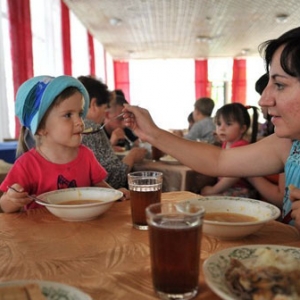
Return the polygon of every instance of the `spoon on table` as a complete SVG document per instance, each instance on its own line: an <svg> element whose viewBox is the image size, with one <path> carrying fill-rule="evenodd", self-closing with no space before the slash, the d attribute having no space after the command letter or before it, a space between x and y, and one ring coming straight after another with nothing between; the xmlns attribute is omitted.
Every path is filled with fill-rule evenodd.
<svg viewBox="0 0 300 300"><path fill-rule="evenodd" d="M28 195L29 198L35 201L37 201L48 204L50 203L46 201L34 196L30 195ZM13 190L14 191L18 193L24 193L20 191L19 191L13 187L12 186L8 186L8 188Z"/></svg>
<svg viewBox="0 0 300 300"><path fill-rule="evenodd" d="M85 129L82 133L83 134L93 134L98 132L102 130L109 122L118 118L124 115L124 113L122 113L118 115L109 120L105 123L103 124L99 127L95 129L91 128L93 127Z"/></svg>

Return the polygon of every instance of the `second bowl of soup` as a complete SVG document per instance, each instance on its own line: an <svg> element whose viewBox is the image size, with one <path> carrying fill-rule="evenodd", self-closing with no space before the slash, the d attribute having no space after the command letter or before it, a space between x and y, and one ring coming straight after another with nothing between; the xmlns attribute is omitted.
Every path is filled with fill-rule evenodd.
<svg viewBox="0 0 300 300"><path fill-rule="evenodd" d="M207 197L202 197L198 199L187 200L190 202L199 202L205 209L205 213L203 225L203 233L220 239L235 239L244 237L257 231L269 221L276 219L280 216L280 209L273 205L259 200L238 197L216 196L211 196Z"/></svg>

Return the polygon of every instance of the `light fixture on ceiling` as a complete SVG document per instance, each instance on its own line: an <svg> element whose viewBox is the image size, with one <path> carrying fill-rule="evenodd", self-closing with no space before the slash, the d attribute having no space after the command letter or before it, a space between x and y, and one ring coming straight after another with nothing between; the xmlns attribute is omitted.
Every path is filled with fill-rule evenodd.
<svg viewBox="0 0 300 300"><path fill-rule="evenodd" d="M290 15L284 14L278 14L275 19L276 19L276 22L279 23L286 23L289 16Z"/></svg>
<svg viewBox="0 0 300 300"><path fill-rule="evenodd" d="M120 26L122 24L122 20L118 18L111 18L109 21L112 26Z"/></svg>
<svg viewBox="0 0 300 300"><path fill-rule="evenodd" d="M241 50L241 54L244 55L245 55L249 54L250 50L249 48L244 48Z"/></svg>
<svg viewBox="0 0 300 300"><path fill-rule="evenodd" d="M201 43L210 43L212 40L212 38L207 36L197 36L196 38L196 42Z"/></svg>
<svg viewBox="0 0 300 300"><path fill-rule="evenodd" d="M135 53L136 52L132 50L128 50L127 52L128 56L132 58L133 56L134 58Z"/></svg>

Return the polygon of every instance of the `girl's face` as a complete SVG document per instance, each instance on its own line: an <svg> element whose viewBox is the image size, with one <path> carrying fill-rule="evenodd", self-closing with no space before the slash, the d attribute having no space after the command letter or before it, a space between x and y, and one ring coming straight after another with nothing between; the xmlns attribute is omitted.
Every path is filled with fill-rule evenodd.
<svg viewBox="0 0 300 300"><path fill-rule="evenodd" d="M268 112L271 116L271 120L275 127L275 132L278 137L294 139L300 139L300 82L298 78L291 76L284 72L280 64L280 57L283 47L281 47L275 52L270 65L270 77L269 82L262 94L259 104L260 105L267 108Z"/></svg>
<svg viewBox="0 0 300 300"><path fill-rule="evenodd" d="M84 128L84 123L82 118L84 101L82 94L80 92L76 92L76 93L62 101L60 104L53 106L46 119L44 129L39 130L39 134L43 137L43 143L46 142L49 146L49 143L67 147L77 147L80 145L82 138L81 134Z"/></svg>
<svg viewBox="0 0 300 300"><path fill-rule="evenodd" d="M216 126L216 132L218 136L219 139L223 142L225 142L232 143L241 139L246 129L246 126L241 126L238 122L234 121L230 121L226 122L221 115L220 118L217 123Z"/></svg>

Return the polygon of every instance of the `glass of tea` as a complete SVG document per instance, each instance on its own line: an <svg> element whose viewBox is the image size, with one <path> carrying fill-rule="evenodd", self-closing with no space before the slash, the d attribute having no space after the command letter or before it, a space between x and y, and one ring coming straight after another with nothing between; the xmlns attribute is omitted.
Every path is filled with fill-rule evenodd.
<svg viewBox="0 0 300 300"><path fill-rule="evenodd" d="M148 230L148 225L146 219L146 215L145 210L148 205L155 203L159 203L161 200L161 191L162 187L163 175L161 172L151 171L136 171L128 174L128 184L130 192L131 209L131 213L132 217L133 227L142 230Z"/></svg>
<svg viewBox="0 0 300 300"><path fill-rule="evenodd" d="M147 220L149 227L149 235L151 262L152 278L154 288L156 292L161 299L191 299L197 295L199 278L200 249L202 230L202 225L205 209L199 204L194 204L187 202L162 202L162 203L150 205L146 210Z"/></svg>

